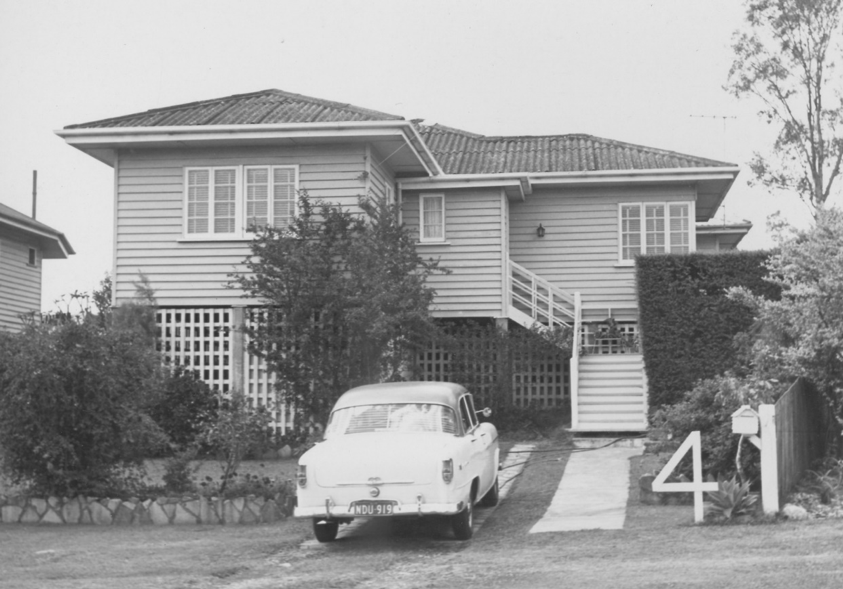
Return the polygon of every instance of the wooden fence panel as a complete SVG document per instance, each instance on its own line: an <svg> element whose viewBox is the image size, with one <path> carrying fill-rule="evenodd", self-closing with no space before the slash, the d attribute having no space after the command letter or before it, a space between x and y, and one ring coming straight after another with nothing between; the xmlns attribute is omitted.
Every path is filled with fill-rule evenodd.
<svg viewBox="0 0 843 589"><path fill-rule="evenodd" d="M775 404L779 496L781 501L786 500L787 495L813 461L824 456L828 414L824 401L812 384L800 377Z"/></svg>

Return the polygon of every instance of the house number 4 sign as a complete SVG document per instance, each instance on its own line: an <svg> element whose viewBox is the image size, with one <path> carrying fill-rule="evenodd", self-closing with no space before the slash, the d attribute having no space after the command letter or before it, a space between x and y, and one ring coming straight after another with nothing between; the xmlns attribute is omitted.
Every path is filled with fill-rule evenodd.
<svg viewBox="0 0 843 589"><path fill-rule="evenodd" d="M692 431L658 475L653 481L652 488L654 492L694 492L694 506L695 522L700 523L704 520L703 497L703 492L718 490L718 484L714 482L704 482L702 475L701 448L701 439L699 431ZM693 480L689 482L665 482L681 460L687 453L690 448L692 452L693 470Z"/></svg>

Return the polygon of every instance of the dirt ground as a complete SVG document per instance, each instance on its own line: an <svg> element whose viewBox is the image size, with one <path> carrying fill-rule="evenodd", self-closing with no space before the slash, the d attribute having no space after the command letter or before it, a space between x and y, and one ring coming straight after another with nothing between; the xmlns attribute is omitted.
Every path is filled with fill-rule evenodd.
<svg viewBox="0 0 843 589"><path fill-rule="evenodd" d="M21 589L110 588L219 588L242 589L289 587L302 588L408 589L425 588L502 588L586 587L590 589L685 588L843 588L843 521L838 520L733 526L694 526L692 506L656 507L638 505L635 491L638 472L630 472L631 494L625 530L532 534L527 532L543 514L558 485L568 454L560 451L534 455L524 474L516 479L509 496L495 510L481 514L482 523L471 542L454 541L446 526L437 521L411 521L395 527L385 520L372 520L347 538L322 546L311 539L310 521L290 520L271 525L226 527L190 526L121 528L18 526L0 527L0 587ZM555 447L560 440L541 442L540 447Z"/></svg>

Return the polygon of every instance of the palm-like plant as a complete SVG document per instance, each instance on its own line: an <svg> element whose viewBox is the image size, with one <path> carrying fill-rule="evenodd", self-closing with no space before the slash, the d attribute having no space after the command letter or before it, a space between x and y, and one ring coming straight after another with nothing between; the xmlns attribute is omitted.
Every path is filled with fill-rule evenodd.
<svg viewBox="0 0 843 589"><path fill-rule="evenodd" d="M731 480L718 480L718 490L706 493L710 500L705 503L705 513L719 519L732 520L740 516L749 515L753 512L758 499L757 495L750 494L749 490L750 486L749 482L740 484L734 476Z"/></svg>

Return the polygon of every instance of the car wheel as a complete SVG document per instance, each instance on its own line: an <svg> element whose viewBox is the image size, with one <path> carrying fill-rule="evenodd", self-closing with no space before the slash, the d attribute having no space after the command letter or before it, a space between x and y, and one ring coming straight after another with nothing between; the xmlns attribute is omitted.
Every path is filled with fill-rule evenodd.
<svg viewBox="0 0 843 589"><path fill-rule="evenodd" d="M338 531L339 522L335 521L330 521L323 518L313 518L313 529L316 539L321 543L335 541Z"/></svg>
<svg viewBox="0 0 843 589"><path fill-rule="evenodd" d="M496 477L493 485L483 498L481 500L481 505L485 507L493 507L497 505L499 501L499 485L498 478Z"/></svg>
<svg viewBox="0 0 843 589"><path fill-rule="evenodd" d="M452 520L451 524L455 537L459 540L469 540L473 534L473 507L471 498L470 498L466 507L458 513L452 516Z"/></svg>

